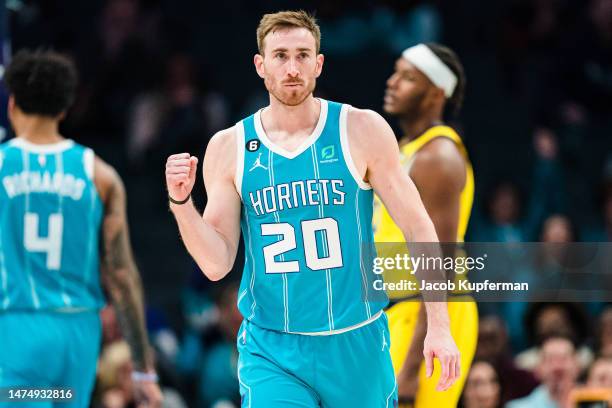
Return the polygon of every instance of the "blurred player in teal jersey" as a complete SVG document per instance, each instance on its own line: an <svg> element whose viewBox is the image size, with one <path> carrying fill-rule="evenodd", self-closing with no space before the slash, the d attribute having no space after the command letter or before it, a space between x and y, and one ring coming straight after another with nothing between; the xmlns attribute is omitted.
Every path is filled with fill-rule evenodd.
<svg viewBox="0 0 612 408"><path fill-rule="evenodd" d="M269 92L270 105L214 136L207 147L203 168L208 201L202 218L189 198L196 178L197 159L186 153L169 156L166 166L166 180L173 212L185 245L208 278L219 281L233 266L242 228L246 260L237 304L245 319L238 334L238 372L243 406L256 408L315 407L394 407L397 403L397 389L389 351L389 334L385 313L386 298L369 296L373 265L367 261L368 246L373 246L372 219L373 190L380 196L409 242L438 242L435 230L412 182L400 166L398 146L390 126L376 113L313 97L313 91L325 59L320 52L320 31L313 17L303 12L287 11L263 16L257 31L259 53L253 58L256 70ZM438 389L447 389L459 375L459 353L450 334L446 303L427 302L428 328L424 349L430 372L437 357L443 370Z"/></svg>
<svg viewBox="0 0 612 408"><path fill-rule="evenodd" d="M158 406L161 398L145 328L141 282L131 254L126 216L126 197L122 182L114 169L94 155L93 151L59 135L58 126L74 99L77 83L76 69L70 60L56 53L22 51L16 55L6 70L4 79L10 93L8 115L17 137L0 146L0 386L4 389L34 388L39 389L61 388L70 389L74 399L67 403L48 401L19 402L19 407L88 407L94 382L101 337L100 309L105 303L101 283L105 285L117 311L123 334L130 346L135 370L134 374L136 399L147 406Z"/></svg>

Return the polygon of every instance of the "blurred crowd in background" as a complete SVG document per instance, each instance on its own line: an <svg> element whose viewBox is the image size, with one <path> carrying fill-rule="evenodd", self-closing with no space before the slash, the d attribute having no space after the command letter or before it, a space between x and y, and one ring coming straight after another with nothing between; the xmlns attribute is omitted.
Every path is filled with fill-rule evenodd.
<svg viewBox="0 0 612 408"><path fill-rule="evenodd" d="M94 148L99 155L118 169L127 184L132 241L145 285L149 331L156 349L159 372L170 406L239 407L235 337L242 319L236 307L236 291L243 259L240 254L230 277L219 283L208 282L186 254L168 209L163 176L165 158L171 153L188 152L201 158L211 135L267 104L267 93L251 62L256 48L255 28L264 12L301 8L315 12L322 29L322 51L326 57L323 74L317 85L316 95L381 112L385 83L401 50L418 43L431 41L446 44L455 50L464 64L468 82L464 110L449 121L463 136L476 172L476 199L468 234L468 241L501 242L530 242L610 241L612 237L612 0L558 0L366 1L362 0L306 1L289 0L200 2L184 0L67 0L29 1L7 0L12 49L50 47L73 56L79 69L81 81L77 99L62 128L64 135ZM566 383L612 384L612 308L604 304L504 304L482 305L477 358L467 382L461 404L467 408L493 408L545 388L553 390ZM100 359L95 407L130 407L130 357L111 308L103 310L104 348ZM201 209L207 200L200 182L193 195Z"/></svg>

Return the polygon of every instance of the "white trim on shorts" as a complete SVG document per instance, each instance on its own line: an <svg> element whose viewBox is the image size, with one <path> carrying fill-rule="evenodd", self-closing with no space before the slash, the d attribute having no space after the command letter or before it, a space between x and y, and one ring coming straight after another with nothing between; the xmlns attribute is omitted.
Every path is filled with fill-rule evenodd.
<svg viewBox="0 0 612 408"><path fill-rule="evenodd" d="M292 334L296 334L310 336L320 336L335 335L340 334L354 330L365 326L377 320L383 314L383 310L381 310L370 318L357 324L340 329L334 330L315 332L286 332Z"/></svg>

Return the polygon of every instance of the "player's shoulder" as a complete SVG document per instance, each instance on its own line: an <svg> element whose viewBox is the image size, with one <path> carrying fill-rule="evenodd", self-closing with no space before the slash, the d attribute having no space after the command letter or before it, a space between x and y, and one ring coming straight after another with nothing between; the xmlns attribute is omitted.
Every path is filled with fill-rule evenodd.
<svg viewBox="0 0 612 408"><path fill-rule="evenodd" d="M97 155L94 155L94 181L102 202L106 202L110 191L124 191L124 187L123 182L119 174L114 167L109 164Z"/></svg>
<svg viewBox="0 0 612 408"><path fill-rule="evenodd" d="M450 168L450 170L463 168L465 160L456 141L450 138L444 133L440 133L438 134L433 134L431 139L417 152L415 159L415 163L417 163L434 166L442 165L446 168Z"/></svg>
<svg viewBox="0 0 612 408"><path fill-rule="evenodd" d="M372 157L398 153L398 147L395 135L390 126L380 114L370 109L362 109L351 107L348 112L347 117L347 137L352 148L354 148L356 153L364 157Z"/></svg>
<svg viewBox="0 0 612 408"><path fill-rule="evenodd" d="M218 178L220 175L225 175L224 179L233 179L237 167L238 147L238 125L233 126L219 131L212 136L209 141L205 152L203 169L204 175L209 174L216 174Z"/></svg>
<svg viewBox="0 0 612 408"><path fill-rule="evenodd" d="M237 124L228 128L226 128L215 133L210 139L207 146L206 150L206 154L229 153L236 150L237 137L238 137Z"/></svg>
<svg viewBox="0 0 612 408"><path fill-rule="evenodd" d="M385 127L389 126L385 119L377 112L373 110L369 109L363 109L350 106L348 109L347 118L349 126L352 125L356 129L370 128Z"/></svg>
<svg viewBox="0 0 612 408"><path fill-rule="evenodd" d="M453 182L459 186L463 186L465 175L465 160L454 141L447 137L440 136L434 138L426 144L416 153L411 169L411 175L418 180L420 175L433 181Z"/></svg>

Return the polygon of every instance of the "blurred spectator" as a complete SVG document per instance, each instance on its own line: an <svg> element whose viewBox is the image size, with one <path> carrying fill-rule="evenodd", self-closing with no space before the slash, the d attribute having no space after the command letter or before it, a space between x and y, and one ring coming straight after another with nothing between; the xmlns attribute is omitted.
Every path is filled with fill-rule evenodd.
<svg viewBox="0 0 612 408"><path fill-rule="evenodd" d="M168 325L162 312L151 307L146 307L146 321L148 334L155 352L157 373L163 383L180 389L180 383L173 363L178 347L178 343L175 332ZM102 326L102 348L104 351L107 346L115 345L123 343L123 337L116 316L114 307L108 305L100 311ZM109 357L113 357L109 360L112 364L114 358L119 357L123 358L124 354L121 348L114 347L115 351L112 351ZM110 394L116 395L118 393L114 392Z"/></svg>
<svg viewBox="0 0 612 408"><path fill-rule="evenodd" d="M99 393L100 406L106 408L125 407L133 404L131 372L132 368L129 349L124 341L118 341L108 345L103 349L98 366L98 381L97 385Z"/></svg>
<svg viewBox="0 0 612 408"><path fill-rule="evenodd" d="M573 225L567 216L560 214L553 214L547 218L544 222L540 239L541 242L554 243L567 243L576 241L576 233Z"/></svg>
<svg viewBox="0 0 612 408"><path fill-rule="evenodd" d="M542 385L532 392L529 396L509 402L505 408L563 408L568 406L570 392L574 387L580 371L575 348L571 340L563 336L553 336L544 340L542 344L542 349L536 369L536 374L540 378Z"/></svg>
<svg viewBox="0 0 612 408"><path fill-rule="evenodd" d="M236 341L237 333L243 319L237 308L237 284L231 283L223 287L216 298L214 309L214 313L209 311L205 315L214 316L214 322L210 321L198 330L193 327L184 338L177 360L177 368L195 384L198 407L207 408L221 403L228 407L239 406L240 402L237 374L237 358Z"/></svg>
<svg viewBox="0 0 612 408"><path fill-rule="evenodd" d="M125 341L117 341L107 346L102 352L98 366L98 380L96 386L96 394L92 405L97 408L122 408L135 407L133 396L133 385L131 376L132 370L132 365L129 347ZM165 408L186 408L187 406L180 395L174 389L162 388L164 399L162 405Z"/></svg>
<svg viewBox="0 0 612 408"><path fill-rule="evenodd" d="M510 400L523 397L531 393L538 385L538 381L530 371L524 370L517 367L513 360L508 347L508 337L506 327L503 321L498 316L490 315L481 318L479 324L479 331L478 344L476 352L476 359L490 362L494 366L495 370L499 375L499 379L503 386L501 390L500 400L502 403Z"/></svg>
<svg viewBox="0 0 612 408"><path fill-rule="evenodd" d="M560 214L553 214L544 220L539 237L539 241L547 244L535 247L531 253L530 262L526 262L515 270L512 271L514 279L518 281L527 282L533 288L535 293L544 289L548 291L559 290L564 283L562 266L566 261L566 257L571 253L564 244L568 244L576 240L576 234L574 225L567 216ZM517 297L515 302L506 302L498 304L497 311L503 318L509 329L512 348L515 352L522 351L529 345L527 333L528 328L524 324L529 306L529 296ZM535 361L531 360L531 365L522 367L530 370Z"/></svg>
<svg viewBox="0 0 612 408"><path fill-rule="evenodd" d="M463 408L497 408L501 407L501 395L500 378L492 364L482 360L476 360L472 365L466 381L462 397L461 404Z"/></svg>
<svg viewBox="0 0 612 408"><path fill-rule="evenodd" d="M596 343L597 345L597 354L601 356L612 357L612 305L608 305L601 314L598 322Z"/></svg>
<svg viewBox="0 0 612 408"><path fill-rule="evenodd" d="M581 305L565 302L559 303L535 303L531 305L526 318L526 324L529 336L534 346L516 356L515 361L518 366L527 370L534 370L542 360L540 355L543 349L541 345L544 340L552 336L560 336L572 339L580 345L588 335L588 320ZM576 352L577 361L581 370L589 366L593 359L593 352L587 347L583 345Z"/></svg>
<svg viewBox="0 0 612 408"><path fill-rule="evenodd" d="M537 157L528 205L525 212L522 207L523 202L519 189L513 182L502 182L496 185L488 199L487 207L488 213L488 219L482 219L479 214L475 214L474 225L471 240L481 242L525 242L534 241L538 230L545 216L550 213L561 210L564 205L563 200L563 190L561 170L557 161L558 149L556 137L550 129L540 128L535 130L534 139L534 147Z"/></svg>
<svg viewBox="0 0 612 408"><path fill-rule="evenodd" d="M608 356L609 357L600 357L595 360L591 367L589 371L586 385L590 387L598 387L612 390L612 357Z"/></svg>

